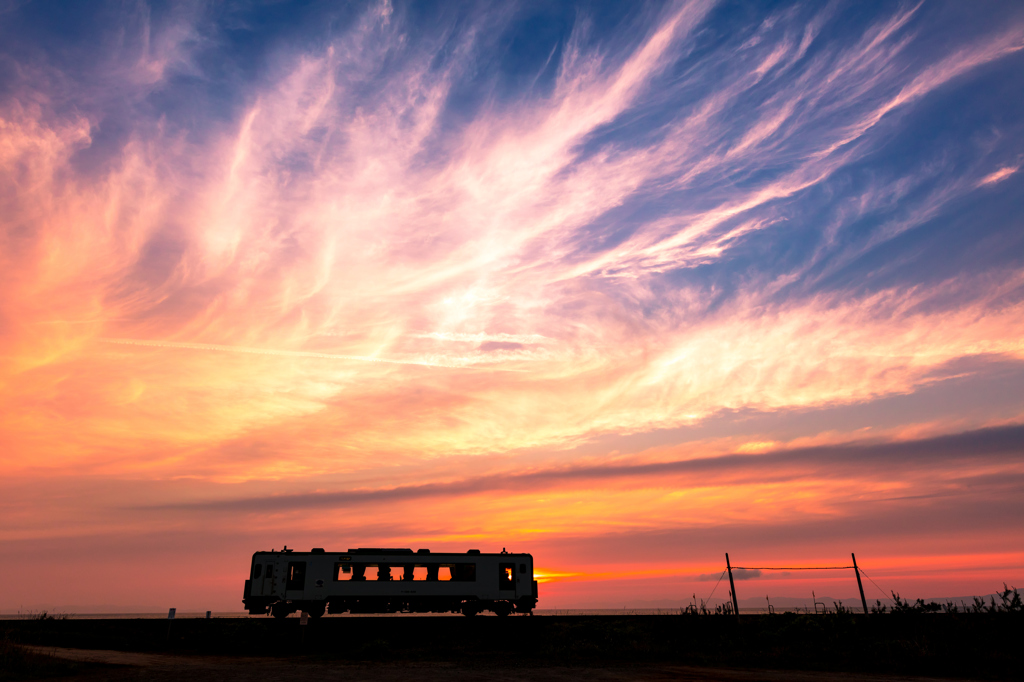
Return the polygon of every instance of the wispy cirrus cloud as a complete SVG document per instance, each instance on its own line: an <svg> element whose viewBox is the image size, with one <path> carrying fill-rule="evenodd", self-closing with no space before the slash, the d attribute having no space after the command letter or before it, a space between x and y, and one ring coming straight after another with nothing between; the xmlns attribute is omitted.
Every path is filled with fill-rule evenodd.
<svg viewBox="0 0 1024 682"><path fill-rule="evenodd" d="M239 348L311 358L369 358L381 362L531 370L537 383L600 371L607 375L598 404L631 404L633 417L614 407L592 423L572 418L560 432L539 426L527 444L571 442L600 432L660 428L728 408L774 409L910 390L931 369L967 352L1019 354L1016 307L981 314L990 305L980 298L960 309L904 316L906 331L896 337L881 328L930 295L899 288L837 305L817 296L768 303L763 294L807 277L825 259L843 265L937 213L924 202L909 223L850 246L839 235L887 203L908 201L909 190L872 199L866 191L859 209L832 217L817 256L792 271L760 275L750 289L733 291L723 313L709 313L701 283L664 290L674 271L728 261L758 233L777 231L797 217L802 198L878 148L865 137L884 117L977 67L1018 51L1022 39L1017 27L913 71L894 67L918 33L909 29L919 6L880 20L847 47L815 46L816 34L795 32L795 19L765 22L729 62L725 43L670 80L670 92L697 97L641 142L610 134L608 127L657 105L656 90L691 44L712 5L690 2L657 18L645 36L615 61L588 45L579 30L570 35L548 94L519 99L506 110L485 102L468 124L446 129L447 97L482 47L474 31L445 38L451 48L439 63L424 58L440 45L431 39L401 44L401 18L370 10L340 38L318 51L278 54L280 77L263 84L231 133L223 129L200 147L170 133L141 129L124 148L119 170L97 180L61 175L61 168L90 143L89 121L78 118L55 128L17 103L8 119L7 168L23 162L24 190L10 198L12 214L49 229L36 234L34 260L48 269L29 277L34 294L8 297L19 305L45 300L45 317L107 320L106 324L55 324L27 310L8 316L36 325L22 335L50 361L100 333L176 348ZM633 210L628 233L601 249L608 237L593 231L614 213ZM691 213L636 213L632 205L687 204L698 191L704 195ZM728 388L737 372L754 372L769 383L734 396ZM799 371L775 348L801 349L797 362L821 382L780 380ZM491 345L470 352L423 345L470 339ZM930 348L920 340L955 325L961 333ZM658 384L663 407L628 393ZM972 185L952 181L930 193L949 201L951 186L962 196ZM846 368L870 365L878 372L850 383ZM629 312L632 305L648 306L658 317L639 319ZM471 437L464 447L487 449L497 443ZM725 356L713 337L738 339ZM54 206L39 222L29 207ZM725 70L712 89L703 74ZM542 347L515 347L527 340L545 339ZM415 440L430 451L429 436L418 432ZM920 349L899 351L897 337ZM742 183L721 183L726 177L750 177ZM644 348L640 365L630 348ZM774 168L757 180L755 168ZM809 26L829 20L825 10ZM467 403L477 409L486 393ZM182 27L166 34L192 35Z"/></svg>
<svg viewBox="0 0 1024 682"><path fill-rule="evenodd" d="M978 186L993 184L1006 179L1015 173L1020 168L1007 166L999 169L985 176L978 182Z"/></svg>

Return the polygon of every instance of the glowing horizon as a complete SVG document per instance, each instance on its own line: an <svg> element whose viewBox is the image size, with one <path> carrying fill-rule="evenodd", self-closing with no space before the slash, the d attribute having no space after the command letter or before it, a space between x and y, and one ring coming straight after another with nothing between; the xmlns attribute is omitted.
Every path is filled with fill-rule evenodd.
<svg viewBox="0 0 1024 682"><path fill-rule="evenodd" d="M1024 13L1015 3L992 3L983 14L952 4L726 4L697 0L640 6L366 2L330 9L298 3L217 8L142 3L68 8L57 21L33 3L5 8L0 67L0 284L0 536L8 572L29 561L32 575L0 601L0 612L41 604L164 604L203 610L237 609L250 553L276 546L388 546L531 551L546 582L540 608L651 600L686 601L720 571L724 552L763 565L831 565L854 552L885 588L915 597L982 595L1024 578L1024 507L1024 120L1020 116ZM783 597L841 578L794 575L748 577ZM174 557L190 551L208 567L205 580L176 573ZM162 581L155 595L140 578L109 578L115 564Z"/></svg>

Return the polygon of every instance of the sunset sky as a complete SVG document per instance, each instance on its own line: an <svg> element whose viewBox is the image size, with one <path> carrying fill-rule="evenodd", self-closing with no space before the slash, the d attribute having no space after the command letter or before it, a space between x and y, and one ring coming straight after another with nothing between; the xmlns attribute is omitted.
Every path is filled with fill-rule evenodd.
<svg viewBox="0 0 1024 682"><path fill-rule="evenodd" d="M252 552L274 548L396 547L531 552L542 578L539 609L675 604L708 597L729 556L740 566L845 566L856 551L872 601L892 589L910 598L988 594L1008 583L1024 587L1024 15L1021 2L509 2L53 3L0 1L0 575L0 610L239 610ZM740 598L856 596L852 571L748 574L736 585Z"/></svg>

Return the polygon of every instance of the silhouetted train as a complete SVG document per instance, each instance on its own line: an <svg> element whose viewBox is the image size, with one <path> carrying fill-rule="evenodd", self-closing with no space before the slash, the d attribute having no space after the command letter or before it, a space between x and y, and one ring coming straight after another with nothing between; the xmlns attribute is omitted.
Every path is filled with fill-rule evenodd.
<svg viewBox="0 0 1024 682"><path fill-rule="evenodd" d="M428 550L369 548L350 549L346 552L328 552L320 548L300 553L286 548L282 551L256 552L252 557L250 577L245 583L243 603L250 614L270 614L281 619L296 611L304 611L315 618L327 613L460 612L470 617L487 609L503 617L513 612L530 614L538 600L537 583L533 577L533 560L531 554L487 553L472 549L465 553L433 554Z"/></svg>

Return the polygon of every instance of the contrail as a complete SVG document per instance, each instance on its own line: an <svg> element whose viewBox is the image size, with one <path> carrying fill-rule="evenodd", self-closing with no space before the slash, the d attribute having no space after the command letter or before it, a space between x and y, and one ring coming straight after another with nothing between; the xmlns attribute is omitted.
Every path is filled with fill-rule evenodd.
<svg viewBox="0 0 1024 682"><path fill-rule="evenodd" d="M334 354L306 351L281 350L198 343L142 340L130 339L99 338L99 342L128 345L195 350L202 350L293 357L356 361L405 365L412 365L442 367L459 367L459 365L410 360L397 360L366 356Z"/></svg>
<svg viewBox="0 0 1024 682"><path fill-rule="evenodd" d="M465 333L432 332L428 333L416 333L411 335L415 338L428 338L437 340L448 341L482 342L491 341L535 344L550 341L550 338L537 334L522 334L490 333L482 332L473 334Z"/></svg>

